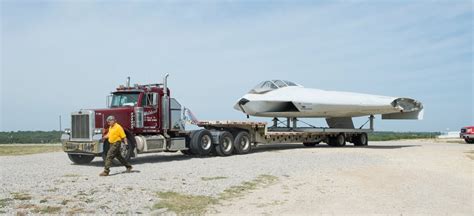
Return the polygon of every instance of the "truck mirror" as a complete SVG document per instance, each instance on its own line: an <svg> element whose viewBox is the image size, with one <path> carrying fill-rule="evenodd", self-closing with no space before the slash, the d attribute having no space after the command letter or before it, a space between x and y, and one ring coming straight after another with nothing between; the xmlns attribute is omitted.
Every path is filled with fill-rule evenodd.
<svg viewBox="0 0 474 216"><path fill-rule="evenodd" d="M108 95L106 98L106 107L109 108L111 107L111 100L113 95Z"/></svg>
<svg viewBox="0 0 474 216"><path fill-rule="evenodd" d="M153 93L153 104L151 104L155 107L158 106L158 99L159 101L158 95L159 97L158 93Z"/></svg>

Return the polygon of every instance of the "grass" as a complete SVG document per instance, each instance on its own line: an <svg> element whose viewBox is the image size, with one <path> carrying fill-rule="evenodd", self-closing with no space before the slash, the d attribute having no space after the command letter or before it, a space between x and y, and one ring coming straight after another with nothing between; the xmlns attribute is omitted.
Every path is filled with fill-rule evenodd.
<svg viewBox="0 0 474 216"><path fill-rule="evenodd" d="M223 179L227 179L227 177L221 176L216 176L214 177L201 177L201 180L206 181L218 180Z"/></svg>
<svg viewBox="0 0 474 216"><path fill-rule="evenodd" d="M174 212L179 215L182 214L204 214L208 206L212 204L216 204L217 200L209 196L202 196L186 195L180 194L176 192L169 191L167 192L158 192L158 197L162 200L153 206L154 209L166 209L170 211Z"/></svg>
<svg viewBox="0 0 474 216"><path fill-rule="evenodd" d="M261 187L265 187L277 181L279 179L275 176L267 175L261 175L256 178L250 181L243 182L239 185L230 187L219 194L217 198L209 196L195 195L186 195L171 191L163 192L158 192L157 194L161 201L157 203L153 206L153 209L165 209L169 211L173 212L179 215L183 214L202 215L206 213L208 206L216 204L222 200L231 200L235 198L241 197L245 194L253 190L257 189ZM209 177L211 181L217 179L221 179L224 177Z"/></svg>
<svg viewBox="0 0 474 216"><path fill-rule="evenodd" d="M61 211L61 207L50 206L46 206L46 207L37 208L31 211L34 213L47 214L55 214Z"/></svg>
<svg viewBox="0 0 474 216"><path fill-rule="evenodd" d="M223 191L220 195L220 199L222 199L226 200L235 198L243 196L243 195L252 190L254 190L258 188L264 186L262 187L267 186L277 181L279 179L275 176L269 175L260 175L255 179L250 181L242 182L241 185L233 186Z"/></svg>
<svg viewBox="0 0 474 216"><path fill-rule="evenodd" d="M5 199L0 199L0 208L3 208L9 205L10 202L13 201L12 199L8 198L3 198Z"/></svg>
<svg viewBox="0 0 474 216"><path fill-rule="evenodd" d="M412 139L425 139L436 138L436 137L441 134L437 132L374 132L368 134L369 141L388 141L393 140Z"/></svg>
<svg viewBox="0 0 474 216"><path fill-rule="evenodd" d="M31 200L32 196L30 194L18 192L14 192L10 194L12 195L14 200Z"/></svg>
<svg viewBox="0 0 474 216"><path fill-rule="evenodd" d="M39 145L0 145L0 156L24 155L35 154L39 153L52 152L57 152L62 151L62 149L61 145L43 145L37 144Z"/></svg>

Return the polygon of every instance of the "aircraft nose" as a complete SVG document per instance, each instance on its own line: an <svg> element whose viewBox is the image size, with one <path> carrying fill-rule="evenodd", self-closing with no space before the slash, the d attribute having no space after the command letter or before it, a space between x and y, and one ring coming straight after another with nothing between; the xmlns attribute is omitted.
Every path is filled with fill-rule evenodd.
<svg viewBox="0 0 474 216"><path fill-rule="evenodd" d="M234 110L235 109L239 111L243 111L242 112L246 113L245 108L242 107L249 102L250 102L249 100L245 98L241 98L234 106Z"/></svg>
<svg viewBox="0 0 474 216"><path fill-rule="evenodd" d="M249 102L249 100L245 98L241 98L238 103L240 105L244 105Z"/></svg>

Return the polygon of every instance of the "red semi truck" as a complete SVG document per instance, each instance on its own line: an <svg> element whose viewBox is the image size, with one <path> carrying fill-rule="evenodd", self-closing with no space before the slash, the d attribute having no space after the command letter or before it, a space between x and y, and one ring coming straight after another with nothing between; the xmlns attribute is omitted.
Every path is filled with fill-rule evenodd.
<svg viewBox="0 0 474 216"><path fill-rule="evenodd" d="M239 121L195 121L194 123L203 129L188 132L185 127L184 109L176 99L171 97L167 84L168 73L163 79L163 84L131 85L128 77L126 85L120 85L107 99L108 108L102 109L85 109L71 113L71 128L65 130L61 137L62 147L72 162L79 164L88 164L96 157L105 157L109 144L101 139L107 127L106 118L113 114L125 130L128 142L132 144L132 148L121 147L122 156L128 160L143 153L164 152L173 152L180 151L184 154L203 156L213 154L221 156L229 156L233 154L245 154L251 152L253 147L258 144L283 143L301 143L309 147L324 142L332 146L345 146L346 142L351 142L358 146L363 146L368 144L367 132L373 132L373 116L369 117L370 127L366 129L361 128L357 129L330 128L324 127L298 127L296 118L288 118L285 126L281 127L275 118L272 126L268 127L266 122Z"/></svg>

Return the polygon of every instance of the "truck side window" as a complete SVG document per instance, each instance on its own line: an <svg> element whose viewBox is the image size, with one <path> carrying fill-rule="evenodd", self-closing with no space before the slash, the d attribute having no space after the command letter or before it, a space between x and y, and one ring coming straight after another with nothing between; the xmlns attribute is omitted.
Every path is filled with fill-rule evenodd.
<svg viewBox="0 0 474 216"><path fill-rule="evenodd" d="M144 95L144 96L142 100L142 106L152 106L156 105L155 100L154 102L154 97L153 93L147 93L145 94Z"/></svg>

